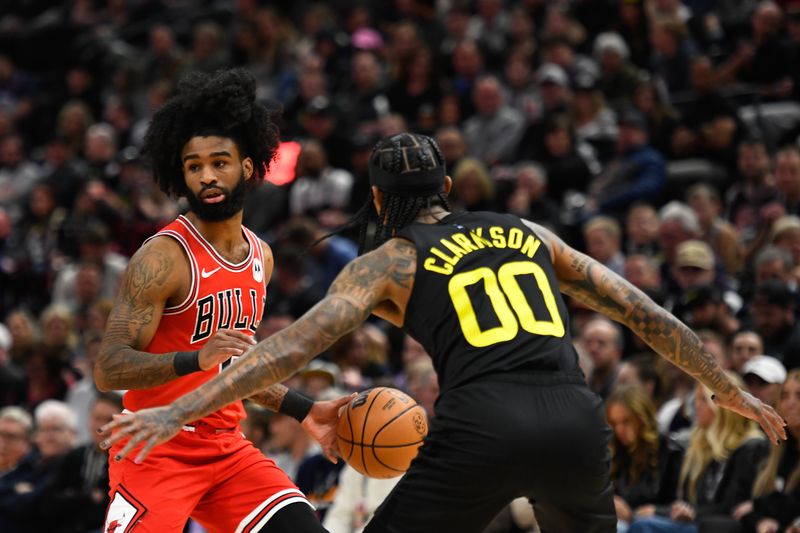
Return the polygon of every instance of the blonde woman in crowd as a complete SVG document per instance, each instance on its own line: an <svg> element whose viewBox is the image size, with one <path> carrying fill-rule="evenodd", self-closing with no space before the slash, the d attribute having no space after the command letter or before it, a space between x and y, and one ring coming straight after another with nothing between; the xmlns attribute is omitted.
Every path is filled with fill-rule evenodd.
<svg viewBox="0 0 800 533"><path fill-rule="evenodd" d="M757 465L766 452L768 444L754 423L737 414L721 409L713 402L711 392L702 385L697 385L694 396L696 419L680 472L677 497L671 504L650 509L651 515L633 523L628 533L695 533L699 531L706 533L734 533L739 531L738 523L730 516L731 509L749 498L751 489L750 482L755 476ZM742 381L737 375L728 374L741 387Z"/></svg>
<svg viewBox="0 0 800 533"><path fill-rule="evenodd" d="M656 504L667 504L674 498L683 451L675 442L659 434L653 401L642 386L633 384L618 386L612 393L606 403L606 416L614 433L610 445L612 455L610 472L614 487L614 498L619 522L617 531L624 531L638 513L651 514Z"/></svg>

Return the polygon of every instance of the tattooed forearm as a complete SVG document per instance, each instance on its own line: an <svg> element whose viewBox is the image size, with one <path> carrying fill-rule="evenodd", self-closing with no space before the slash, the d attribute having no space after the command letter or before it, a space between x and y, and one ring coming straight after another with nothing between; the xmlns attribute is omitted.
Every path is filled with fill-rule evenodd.
<svg viewBox="0 0 800 533"><path fill-rule="evenodd" d="M269 386L284 380L304 366L315 356L329 347L338 339L363 323L377 305L386 299L390 291L399 287L408 288L413 281L413 270L415 266L415 255L407 249L414 246L396 239L376 250L351 262L339 275L332 285L328 295L295 323L260 343L219 375L174 404L182 420L192 421L239 399L250 397Z"/></svg>
<svg viewBox="0 0 800 533"><path fill-rule="evenodd" d="M115 305L109 317L100 352L95 367L95 379L100 390L147 388L165 383L177 377L173 368L174 353L152 354L137 350L157 327L164 306L156 304L152 296L163 292L173 266L173 259L160 249L150 249L135 255L131 260L125 273Z"/></svg>
<svg viewBox="0 0 800 533"><path fill-rule="evenodd" d="M734 386L713 357L704 347L699 339L689 328L651 300L648 296L619 276L593 259L572 249L565 249L564 254L569 262L568 277L560 280L562 291L598 311L626 325L646 342L658 353L700 381L719 396L723 397L733 391Z"/></svg>
<svg viewBox="0 0 800 533"><path fill-rule="evenodd" d="M279 384L275 384L261 392L249 397L250 400L277 413L289 389L283 385Z"/></svg>

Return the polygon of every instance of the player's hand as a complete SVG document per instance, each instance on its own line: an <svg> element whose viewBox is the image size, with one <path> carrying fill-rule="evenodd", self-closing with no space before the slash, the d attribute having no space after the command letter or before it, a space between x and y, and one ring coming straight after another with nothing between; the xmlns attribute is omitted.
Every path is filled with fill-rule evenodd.
<svg viewBox="0 0 800 533"><path fill-rule="evenodd" d="M339 452L336 435L340 412L356 394L354 394L329 401L316 401L313 406L301 424L305 431L315 439L320 445L325 456L333 463L337 463Z"/></svg>
<svg viewBox="0 0 800 533"><path fill-rule="evenodd" d="M202 370L209 370L226 361L233 356L241 356L253 346L257 343L254 338L240 331L228 329L219 329L203 347L199 352L199 365Z"/></svg>
<svg viewBox="0 0 800 533"><path fill-rule="evenodd" d="M141 463L153 447L169 440L173 437L182 429L183 423L173 408L168 406L142 410L135 413L130 413L114 415L114 420L101 428L100 432L112 432L112 436L100 443L101 449L108 449L115 443L126 438L131 438L118 454L114 456L114 461L119 461L141 444L145 445L135 459L135 463Z"/></svg>
<svg viewBox="0 0 800 533"><path fill-rule="evenodd" d="M770 441L774 444L778 444L780 440L786 440L787 438L785 427L786 423L780 415L770 406L765 404L747 392L737 388L728 398L722 398L718 396L714 396L714 402L719 406L737 413L760 424L761 427Z"/></svg>

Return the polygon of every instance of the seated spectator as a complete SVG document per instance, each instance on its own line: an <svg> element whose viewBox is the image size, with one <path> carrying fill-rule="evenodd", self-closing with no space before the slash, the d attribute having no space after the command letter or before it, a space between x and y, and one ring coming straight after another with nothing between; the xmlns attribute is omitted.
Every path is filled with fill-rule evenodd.
<svg viewBox="0 0 800 533"><path fill-rule="evenodd" d="M561 226L561 213L558 205L548 195L548 186L549 180L544 168L537 163L531 162L520 162L515 168L515 187L507 199L507 211L542 225L558 233Z"/></svg>
<svg viewBox="0 0 800 533"><path fill-rule="evenodd" d="M623 275L625 258L621 251L622 243L622 235L620 226L613 218L602 216L595 216L583 225L583 235L586 248L588 254L602 264L618 274Z"/></svg>
<svg viewBox="0 0 800 533"><path fill-rule="evenodd" d="M17 364L11 359L10 350L12 343L11 332L0 322L0 407L19 404L23 401L25 386L25 377L21 366Z"/></svg>
<svg viewBox="0 0 800 533"><path fill-rule="evenodd" d="M29 533L33 531L49 530L53 527L42 517L39 511L45 489L55 474L64 455L73 448L75 432L75 415L63 402L47 401L38 406L34 412L35 426L34 441L37 447L23 458L21 462L11 471L0 477L0 531L7 533Z"/></svg>
<svg viewBox="0 0 800 533"><path fill-rule="evenodd" d="M15 469L25 456L31 451L33 427L33 422L30 416L24 409L14 406L9 406L0 410L0 480L7 473Z"/></svg>
<svg viewBox="0 0 800 533"><path fill-rule="evenodd" d="M343 385L341 369L334 363L320 359L314 359L304 368L299 373L300 380L303 392L318 401L323 395L329 396L331 392L340 393Z"/></svg>
<svg viewBox="0 0 800 533"><path fill-rule="evenodd" d="M616 387L619 388L629 385L641 387L646 393L656 407L661 404L663 392L663 381L656 368L655 362L658 356L653 353L638 353L624 360L621 364L617 378Z"/></svg>
<svg viewBox="0 0 800 533"><path fill-rule="evenodd" d="M767 246L760 251L756 257L754 266L755 284L758 285L768 281L775 281L785 284L793 293L797 294L797 282L792 274L795 265L792 256L787 250L773 246Z"/></svg>
<svg viewBox="0 0 800 533"><path fill-rule="evenodd" d="M748 391L754 396L766 404L776 408L778 406L780 390L786 380L787 373L785 367L776 359L767 355L756 355L747 361L742 370L742 375Z"/></svg>
<svg viewBox="0 0 800 533"><path fill-rule="evenodd" d="M771 236L771 242L774 246L787 251L792 257L794 266L800 265L800 217L793 215L786 215L777 219L772 227Z"/></svg>
<svg viewBox="0 0 800 533"><path fill-rule="evenodd" d="M655 409L650 396L639 385L619 385L611 394L606 402L606 415L613 434L610 444L611 452L611 466L610 473L614 489L614 498L618 520L627 525L640 513L649 514L654 510L654 506L671 502L676 493L683 450L677 443L659 434L655 416Z"/></svg>
<svg viewBox="0 0 800 533"><path fill-rule="evenodd" d="M649 145L647 134L647 126L644 117L636 110L629 109L622 112L619 118L619 134L617 140L618 157L611 161L603 172L592 184L590 191L590 197L597 210L603 213L624 213L630 205L636 201L647 201L655 203L659 201L666 182L665 164L662 156Z"/></svg>
<svg viewBox="0 0 800 533"><path fill-rule="evenodd" d="M780 393L777 411L787 423L787 441L778 446L770 447L768 456L758 467L758 474L752 487L752 499L742 503L733 512L734 517L740 518L746 532L773 532L784 531L800 514L800 455L798 451L800 439L800 370L792 370L788 375Z"/></svg>
<svg viewBox="0 0 800 533"><path fill-rule="evenodd" d="M577 139L587 143L594 147L602 161L608 161L613 155L618 131L615 113L607 106L594 78L589 74L580 74L573 83L573 90L574 94L571 109L571 115Z"/></svg>
<svg viewBox="0 0 800 533"><path fill-rule="evenodd" d="M767 281L757 287L750 306L752 313L754 330L762 337L764 344L764 352L776 358L789 370L800 366L800 324L796 320L793 295L785 285L779 282Z"/></svg>
<svg viewBox="0 0 800 533"><path fill-rule="evenodd" d="M469 153L489 165L512 162L513 152L524 131L525 119L519 112L506 105L503 94L503 88L500 81L495 76L487 76L476 83L473 93L473 98L476 114L464 121L463 129L465 138L469 147Z"/></svg>
<svg viewBox="0 0 800 533"><path fill-rule="evenodd" d="M343 337L330 348L330 356L332 361L342 369L342 376L345 387L350 390L357 391L362 390L381 379L390 377L391 373L388 367L388 352L389 348L387 335L373 324L366 323L351 333Z"/></svg>
<svg viewBox="0 0 800 533"><path fill-rule="evenodd" d="M432 363L430 360L421 360L409 366L405 369L406 381L406 387L410 396L416 400L425 410L429 419L435 417L435 411L434 406L439 394L439 390L438 378Z"/></svg>
<svg viewBox="0 0 800 533"><path fill-rule="evenodd" d="M621 328L615 323L605 318L598 317L592 319L583 327L577 340L589 355L593 363L593 371L589 381L590 388L604 399L610 395L616 381L621 357L624 349L624 336Z"/></svg>
<svg viewBox="0 0 800 533"><path fill-rule="evenodd" d="M672 138L679 124L679 115L662 96L654 80L640 80L635 88L632 100L634 107L646 117L648 128L648 136L654 148L667 157L672 154Z"/></svg>
<svg viewBox="0 0 800 533"><path fill-rule="evenodd" d="M659 219L658 214L653 206L647 203L633 203L629 209L625 218L625 233L626 237L625 246L625 252L628 254L640 254L651 257L657 255L660 249L659 242Z"/></svg>
<svg viewBox="0 0 800 533"><path fill-rule="evenodd" d="M98 432L101 427L111 422L114 416L122 411L122 397L113 391L99 394L90 408L88 433L92 440L69 451L59 463L43 492L39 512L42 521L51 524L51 530L61 533L83 533L103 528L105 512L109 504L108 489L108 452L100 448L98 444L110 434Z"/></svg>
<svg viewBox="0 0 800 533"><path fill-rule="evenodd" d="M270 286L271 290L267 293L266 308L270 314L287 315L295 318L299 317L319 301L326 291L320 286L319 274L315 272L309 259L301 248L295 245L284 244L277 247L274 252L275 265Z"/></svg>
<svg viewBox="0 0 800 533"><path fill-rule="evenodd" d="M669 94L671 96L690 89L689 63L695 52L695 48L684 22L674 17L665 17L653 22L651 37L651 42L653 46L652 68L653 74L664 83Z"/></svg>
<svg viewBox="0 0 800 533"><path fill-rule="evenodd" d="M661 281L661 276L658 265L655 259L646 255L635 254L626 256L623 271L623 276L635 286L659 303L663 303L665 297Z"/></svg>
<svg viewBox="0 0 800 533"><path fill-rule="evenodd" d="M19 308L9 313L6 319L6 326L11 334L12 342L9 351L12 361L18 364L23 364L28 351L40 341L40 332L36 320L27 310Z"/></svg>
<svg viewBox="0 0 800 533"><path fill-rule="evenodd" d="M290 211L292 215L315 214L327 209L340 210L345 209L349 203L353 177L347 170L329 167L327 154L319 142L311 140L304 143L297 161L296 173L297 178L292 184L289 197Z"/></svg>
<svg viewBox="0 0 800 533"><path fill-rule="evenodd" d="M315 261L315 268L320 271L319 285L323 289L327 289L345 265L358 255L357 246L350 240L341 236L328 234L319 224L316 220L308 217L295 217L288 222L285 229L286 238L301 249L308 251Z"/></svg>
<svg viewBox="0 0 800 533"><path fill-rule="evenodd" d="M278 467L285 472L291 479L296 480L299 467L303 460L320 452L320 446L305 431L297 420L290 416L275 412L269 419L269 433L268 450L261 450L275 462Z"/></svg>
<svg viewBox="0 0 800 533"><path fill-rule="evenodd" d="M726 301L722 290L712 284L700 284L688 288L676 304L672 312L683 320L694 330L705 329L711 330L720 335L727 337L739 330L740 322L736 317L734 312Z"/></svg>
<svg viewBox="0 0 800 533"><path fill-rule="evenodd" d="M750 497L750 482L756 474L758 460L765 455L769 445L753 422L733 412L719 408L713 401L711 392L698 383L694 394L697 417L680 470L677 497L671 504L652 509L649 516L643 516L631 525L629 533L658 532L695 532L699 529L704 531L729 532L736 531L736 522L729 515L732 509ZM733 378L739 383L739 378Z"/></svg>
<svg viewBox="0 0 800 533"><path fill-rule="evenodd" d="M744 249L737 233L730 223L721 218L722 208L721 198L715 189L704 183L693 185L686 193L687 204L696 212L701 229L701 234L700 238L710 245L716 256L721 260L726 272L730 275L736 275L743 266Z"/></svg>
<svg viewBox="0 0 800 533"><path fill-rule="evenodd" d="M756 356L764 353L764 346L763 341L760 335L753 330L743 329L733 335L731 339L731 347L730 351L731 357L731 369L742 376L744 367L749 360Z"/></svg>
<svg viewBox="0 0 800 533"><path fill-rule="evenodd" d="M478 158L468 157L461 160L458 165L452 172L453 185L450 200L455 206L472 211L489 210L493 209L495 191L494 184L489 175L486 166Z"/></svg>
<svg viewBox="0 0 800 533"><path fill-rule="evenodd" d="M468 152L468 147L462 132L458 127L452 126L445 126L436 131L435 139L442 152L447 169L451 172L463 158L467 156Z"/></svg>
<svg viewBox="0 0 800 533"><path fill-rule="evenodd" d="M781 202L787 214L800 215L800 148L791 145L783 148L778 151L774 158L775 187L778 192L777 200Z"/></svg>
<svg viewBox="0 0 800 533"><path fill-rule="evenodd" d="M608 103L612 106L618 106L622 103L630 100L633 96L638 83L638 75L637 68L629 61L630 53L628 45L621 35L613 32L606 32L598 35L595 39L593 46L593 53L600 66L600 77L598 81L600 90Z"/></svg>

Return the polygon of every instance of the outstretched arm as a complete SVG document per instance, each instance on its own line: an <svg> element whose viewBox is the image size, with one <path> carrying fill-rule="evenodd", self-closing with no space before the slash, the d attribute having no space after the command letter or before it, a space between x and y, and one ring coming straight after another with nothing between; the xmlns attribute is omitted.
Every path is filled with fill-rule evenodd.
<svg viewBox="0 0 800 533"><path fill-rule="evenodd" d="M775 443L779 437L786 439L782 419L768 406L763 405L733 383L699 339L688 327L623 278L590 257L568 246L550 231L532 223L527 224L548 243L562 292L584 303L593 309L629 327L655 351L698 380L714 393L718 404L739 413L760 423L770 439Z"/></svg>
<svg viewBox="0 0 800 533"><path fill-rule="evenodd" d="M413 244L401 239L392 239L378 249L351 262L337 277L325 298L294 323L257 345L223 372L194 391L177 400L169 407L147 410L121 417L105 428L112 429L123 428L105 443L105 447L128 435L134 435L119 455L124 456L140 443L148 443L137 458L143 458L152 446L168 439L176 433L183 424L193 421L237 400L249 397L289 377L342 336L358 327L380 303L394 299L392 295L410 290L416 266L416 252Z"/></svg>

